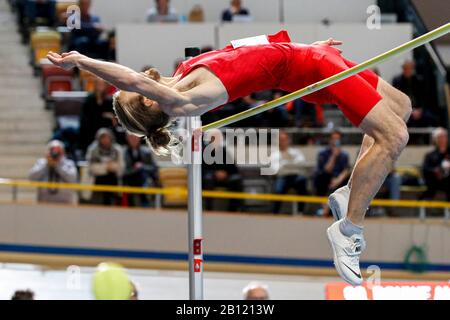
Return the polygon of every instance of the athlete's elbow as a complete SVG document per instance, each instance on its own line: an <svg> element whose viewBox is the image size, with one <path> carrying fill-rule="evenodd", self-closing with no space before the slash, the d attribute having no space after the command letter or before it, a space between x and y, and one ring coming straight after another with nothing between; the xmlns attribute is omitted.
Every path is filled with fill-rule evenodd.
<svg viewBox="0 0 450 320"><path fill-rule="evenodd" d="M121 80L119 84L119 89L126 91L138 92L140 87L142 87L142 85L143 79L137 74L130 74L121 79Z"/></svg>

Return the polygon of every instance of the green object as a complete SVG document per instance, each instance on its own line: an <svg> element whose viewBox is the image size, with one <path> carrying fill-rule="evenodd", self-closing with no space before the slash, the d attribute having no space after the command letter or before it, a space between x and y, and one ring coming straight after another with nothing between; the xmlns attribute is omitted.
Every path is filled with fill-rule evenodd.
<svg viewBox="0 0 450 320"><path fill-rule="evenodd" d="M426 271L428 267L428 263L426 255L426 250L422 247L414 245L406 253L404 262L407 270L409 270L413 272L421 273Z"/></svg>
<svg viewBox="0 0 450 320"><path fill-rule="evenodd" d="M440 27L419 37L397 47L344 71L299 90L291 93L279 98L231 116L206 125L202 127L202 131L205 131L216 128L220 128L227 125L255 115L282 105L327 87L350 77L379 64L393 57L421 46L445 35L450 32L450 22Z"/></svg>
<svg viewBox="0 0 450 320"><path fill-rule="evenodd" d="M93 292L96 300L129 300L131 296L132 286L128 275L125 269L120 264L106 262L98 265L95 273L93 277Z"/></svg>

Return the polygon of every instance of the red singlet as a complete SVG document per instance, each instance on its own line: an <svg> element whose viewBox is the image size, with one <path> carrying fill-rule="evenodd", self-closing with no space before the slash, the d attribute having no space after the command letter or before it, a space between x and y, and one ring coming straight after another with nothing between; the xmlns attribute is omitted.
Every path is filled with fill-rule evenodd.
<svg viewBox="0 0 450 320"><path fill-rule="evenodd" d="M321 45L307 45L292 43L286 31L282 30L276 34L268 36L269 44L239 47L235 49L230 45L222 49L205 53L186 61L182 62L174 74L180 74L184 77L197 67L205 67L211 70L221 81L227 90L230 102L255 92L271 89L280 89L284 91L293 92L321 80L348 69L356 64L346 59L333 47ZM358 126L367 114L382 98L376 90L378 82L378 77L374 72L367 70L345 80L302 98L306 101L319 104L332 103L337 105L354 125Z"/></svg>

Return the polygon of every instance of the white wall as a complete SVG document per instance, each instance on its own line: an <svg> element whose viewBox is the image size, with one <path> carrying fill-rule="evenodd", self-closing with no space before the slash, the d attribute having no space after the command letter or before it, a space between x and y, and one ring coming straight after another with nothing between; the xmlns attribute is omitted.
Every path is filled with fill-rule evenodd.
<svg viewBox="0 0 450 320"><path fill-rule="evenodd" d="M145 65L152 65L156 67L165 75L171 75L174 70L174 61L179 58L184 58L184 48L191 46L199 47L215 44L215 26L212 24L185 24L181 25L173 24L159 25L143 24L141 25L120 25L117 29L117 58L120 63L128 66L136 70L140 70Z"/></svg>
<svg viewBox="0 0 450 320"><path fill-rule="evenodd" d="M284 28L287 29L292 41L294 42L307 43L311 43L315 41L317 32L316 33L317 26L315 25L302 24L290 25L282 25L278 23L272 23L268 24L264 23L254 23L250 24L246 24L245 28L243 28L239 25L235 24L227 24L221 25L218 29L218 39L219 47L222 47L228 44L231 40L264 34L273 34Z"/></svg>
<svg viewBox="0 0 450 320"><path fill-rule="evenodd" d="M152 64L160 69L165 74L171 74L173 70L173 62L178 58L183 57L184 47L191 46L217 45L222 48L232 40L255 35L275 33L283 28L287 29L293 42L309 43L331 37L344 41L342 48L346 57L357 62L361 62L368 59L408 41L412 38L412 28L410 24L383 25L380 30L368 30L364 24L336 24L328 27L318 24L289 24L283 25L276 23L249 23L243 28L243 24L174 24L166 25L130 24L118 26L118 62L139 70L144 64ZM405 57L410 57L412 53L407 53L402 56L393 59L378 66L382 76L388 81L401 71L400 66Z"/></svg>
<svg viewBox="0 0 450 320"><path fill-rule="evenodd" d="M93 0L91 9L92 13L99 16L103 24L109 29L113 28L120 23L145 23L146 13L153 1L154 0L133 0L129 1L115 0Z"/></svg>
<svg viewBox="0 0 450 320"><path fill-rule="evenodd" d="M366 28L365 24L341 24L328 27L322 26L318 26L317 33L317 39L326 39L330 37L344 41L343 50L343 55L347 58L356 62L362 62L366 60L400 45L412 39L413 35L412 25L408 24L397 24L393 25L389 24L383 25L380 30L370 30ZM377 66L380 71L383 78L390 82L394 76L400 73L402 61L412 56L412 52L409 52L392 59Z"/></svg>
<svg viewBox="0 0 450 320"><path fill-rule="evenodd" d="M287 23L318 23L325 19L327 19L334 23L339 22L343 22L347 23L352 22L362 22L366 20L368 16L366 12L368 6L375 4L376 0L293 0L283 0L283 9L284 21Z"/></svg>

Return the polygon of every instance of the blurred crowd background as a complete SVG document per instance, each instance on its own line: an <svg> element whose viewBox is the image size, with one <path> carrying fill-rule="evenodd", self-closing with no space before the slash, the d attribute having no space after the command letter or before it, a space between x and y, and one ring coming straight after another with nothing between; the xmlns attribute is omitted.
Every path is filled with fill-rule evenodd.
<svg viewBox="0 0 450 320"><path fill-rule="evenodd" d="M36 181L92 183L98 185L117 185L143 187L171 187L175 181L182 186L186 184L186 172L181 168L171 168L153 154L139 138L127 134L114 117L111 100L116 88L89 73L79 70L66 71L56 68L43 58L50 49L57 52L76 50L91 57L116 62L116 31L102 25L102 12L92 12L92 0L66 1L42 0L9 0L10 9L14 14L17 30L21 36L22 44L29 49L29 60L34 76L39 78L42 102L52 119L52 128L48 133L47 146L42 145L42 155L30 169L28 178ZM256 174L254 169L231 164L203 165L203 185L205 190L223 190L325 196L346 183L351 173L352 159L347 146L357 146L362 137L339 114L335 105L312 105L299 99L280 107L236 123L233 127L280 128L280 152L271 156L282 159L278 175L263 177ZM434 77L435 64L425 51L417 50L413 59L403 60L401 73L388 81L411 98L414 109L408 124L411 132L410 146L418 147L420 160L414 166L398 167L391 173L379 193L378 198L399 199L442 199L450 201L450 150L448 140L448 119L445 106L440 103L439 94L444 88ZM37 197L39 202L88 203L112 206L155 207L155 200L153 196L105 192L81 193L71 190L40 188ZM182 13L168 0L148 0L148 12L142 12L147 23L154 24L204 23L204 7L196 5ZM286 93L274 90L255 93L206 114L202 118L204 125L279 97ZM253 201L236 200L224 201L210 199L204 204L208 210L253 211L272 213L290 213L291 209L277 202L262 205ZM217 14L217 23L241 23L244 29L246 22L252 21L252 7L247 6L245 0L233 0ZM396 15L395 23L414 22L405 1L395 1L397 5L384 1L378 1L383 13ZM67 9L72 4L80 8L81 29L67 29ZM329 215L328 207L299 204L298 210L309 215ZM376 208L370 211L370 215L399 215L390 209ZM185 206L185 201L165 199L164 206ZM308 161L305 149L314 153L314 162ZM212 44L201 48L202 53L216 49ZM153 65L143 65L141 71L149 70ZM179 65L179 61L173 61L174 70ZM222 144L215 142L220 149Z"/></svg>

